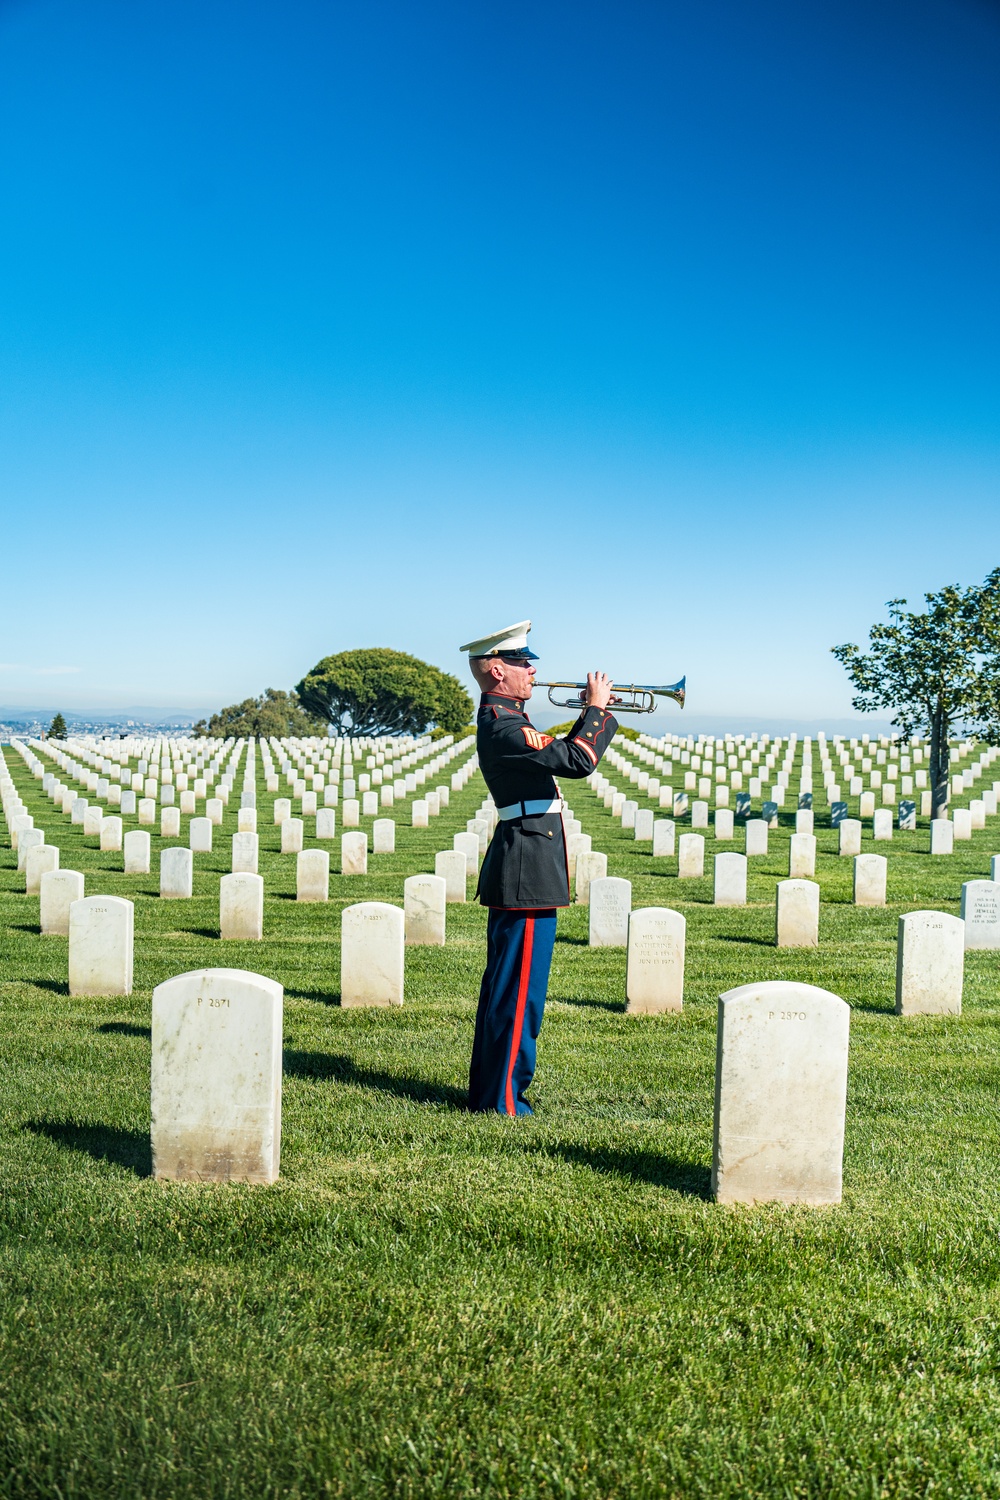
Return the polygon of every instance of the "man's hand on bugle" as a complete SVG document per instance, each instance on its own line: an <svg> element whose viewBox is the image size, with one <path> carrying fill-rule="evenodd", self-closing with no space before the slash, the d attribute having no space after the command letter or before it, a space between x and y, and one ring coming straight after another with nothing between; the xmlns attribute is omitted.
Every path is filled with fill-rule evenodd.
<svg viewBox="0 0 1000 1500"><path fill-rule="evenodd" d="M607 707L612 698L613 683L606 673L598 672L588 672L585 701L588 706L593 706L603 709Z"/></svg>

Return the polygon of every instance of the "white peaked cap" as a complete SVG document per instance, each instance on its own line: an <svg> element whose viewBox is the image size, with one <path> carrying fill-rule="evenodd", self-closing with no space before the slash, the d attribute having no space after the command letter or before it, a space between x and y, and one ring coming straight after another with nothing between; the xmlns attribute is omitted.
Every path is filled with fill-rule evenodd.
<svg viewBox="0 0 1000 1500"><path fill-rule="evenodd" d="M470 657L479 657L507 652L528 651L527 636L531 629L531 620L526 620L512 625L461 646L459 650L469 653Z"/></svg>

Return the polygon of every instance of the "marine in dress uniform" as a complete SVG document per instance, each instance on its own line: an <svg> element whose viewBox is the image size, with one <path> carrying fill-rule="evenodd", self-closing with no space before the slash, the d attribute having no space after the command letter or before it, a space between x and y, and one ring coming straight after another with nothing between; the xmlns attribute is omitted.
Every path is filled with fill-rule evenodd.
<svg viewBox="0 0 1000 1500"><path fill-rule="evenodd" d="M581 779L595 770L618 725L606 707L587 706L565 738L556 739L533 728L525 710L525 698L511 696L509 685L498 681L494 692L488 664L495 660L523 670L538 658L527 647L528 620L464 646L483 691L477 717L478 763L498 811L498 824L484 858L476 894L489 909L487 963L481 986L470 1072L469 1106L473 1111L495 1111L512 1116L533 1113L524 1095L534 1074L537 1037L541 1026L556 929L556 910L571 902L560 794L555 775ZM528 677L516 672L522 683L531 686Z"/></svg>

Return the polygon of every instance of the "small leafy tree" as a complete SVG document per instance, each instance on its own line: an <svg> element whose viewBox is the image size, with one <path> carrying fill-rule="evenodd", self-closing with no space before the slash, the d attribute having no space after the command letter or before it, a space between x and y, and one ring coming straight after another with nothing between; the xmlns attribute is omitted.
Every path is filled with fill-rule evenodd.
<svg viewBox="0 0 1000 1500"><path fill-rule="evenodd" d="M48 736L51 739L65 739L67 736L67 726L66 721L61 712L57 712L54 717L49 727Z"/></svg>
<svg viewBox="0 0 1000 1500"><path fill-rule="evenodd" d="M325 723L315 718L303 709L296 694L270 688L261 695L221 709L207 721L201 720L194 725L194 733L199 736L228 737L312 736L325 731Z"/></svg>
<svg viewBox="0 0 1000 1500"><path fill-rule="evenodd" d="M386 648L367 648L339 653L322 659L295 688L305 708L335 727L339 733L364 734L422 734L432 725L456 734L472 719L473 702L458 680L429 664L403 653Z"/></svg>
<svg viewBox="0 0 1000 1500"><path fill-rule="evenodd" d="M995 568L980 585L963 589L953 585L925 597L927 608L923 613L908 613L905 598L888 602L889 623L875 624L870 631L870 649L866 655L853 643L831 648L858 690L852 705L862 713L891 708L896 712L893 721L903 739L918 731L930 736L930 779L932 794L932 817L942 816L949 797L949 734L958 725L990 743L1000 743L1000 568Z"/></svg>

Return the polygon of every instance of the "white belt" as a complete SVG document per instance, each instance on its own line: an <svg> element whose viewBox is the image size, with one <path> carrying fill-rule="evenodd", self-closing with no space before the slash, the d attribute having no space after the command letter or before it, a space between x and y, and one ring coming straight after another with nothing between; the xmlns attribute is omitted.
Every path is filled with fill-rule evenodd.
<svg viewBox="0 0 1000 1500"><path fill-rule="evenodd" d="M523 816L537 816L549 814L557 814L561 812L561 799L545 800L535 799L516 803L497 809L497 815L500 820L507 821Z"/></svg>

